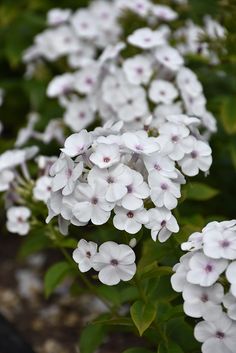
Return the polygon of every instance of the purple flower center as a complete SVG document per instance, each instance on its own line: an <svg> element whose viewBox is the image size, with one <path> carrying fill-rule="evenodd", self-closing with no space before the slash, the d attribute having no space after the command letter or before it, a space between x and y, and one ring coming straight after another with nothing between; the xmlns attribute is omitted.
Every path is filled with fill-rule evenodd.
<svg viewBox="0 0 236 353"><path fill-rule="evenodd" d="M207 294L205 293L203 293L201 297L201 301L204 303L208 302L209 299Z"/></svg>
<svg viewBox="0 0 236 353"><path fill-rule="evenodd" d="M80 112L79 114L79 118L84 119L86 115L85 112Z"/></svg>
<svg viewBox="0 0 236 353"><path fill-rule="evenodd" d="M217 331L216 333L216 337L220 339L222 339L226 336L225 335L222 331Z"/></svg>
<svg viewBox="0 0 236 353"><path fill-rule="evenodd" d="M110 175L107 179L108 184L110 184L114 183L114 177L113 179Z"/></svg>
<svg viewBox="0 0 236 353"><path fill-rule="evenodd" d="M156 164L154 165L154 169L158 170L156 171L161 171L161 169L160 165Z"/></svg>
<svg viewBox="0 0 236 353"><path fill-rule="evenodd" d="M17 220L19 223L23 223L24 221L22 217L20 215L17 219Z"/></svg>
<svg viewBox="0 0 236 353"><path fill-rule="evenodd" d="M87 29L88 27L88 23L84 22L83 23L82 21L81 26L83 29Z"/></svg>
<svg viewBox="0 0 236 353"><path fill-rule="evenodd" d="M172 136L171 140L173 140L171 141L175 143L179 141L179 137L177 135L173 135L175 136Z"/></svg>
<svg viewBox="0 0 236 353"><path fill-rule="evenodd" d="M86 257L89 258L91 258L91 252L89 251L86 252Z"/></svg>
<svg viewBox="0 0 236 353"><path fill-rule="evenodd" d="M128 185L127 188L128 193L132 193L133 190L132 185Z"/></svg>
<svg viewBox="0 0 236 353"><path fill-rule="evenodd" d="M93 80L89 77L87 77L85 81L87 83L85 84L92 85L93 84Z"/></svg>
<svg viewBox="0 0 236 353"><path fill-rule="evenodd" d="M167 224L166 220L164 220L161 222L161 226L162 228L166 226L166 222Z"/></svg>
<svg viewBox="0 0 236 353"><path fill-rule="evenodd" d="M162 90L163 91L158 92L161 94L159 95L165 96L166 92Z"/></svg>
<svg viewBox="0 0 236 353"><path fill-rule="evenodd" d="M195 159L199 156L198 155L197 151L192 151L191 153L191 157L194 159Z"/></svg>
<svg viewBox="0 0 236 353"><path fill-rule="evenodd" d="M118 266L119 263L117 259L112 259L110 262L111 265L115 267Z"/></svg>
<svg viewBox="0 0 236 353"><path fill-rule="evenodd" d="M95 205L98 203L98 199L95 197L93 197L91 201L92 204Z"/></svg>
<svg viewBox="0 0 236 353"><path fill-rule="evenodd" d="M228 240L225 240L221 242L221 246L224 248L225 248L229 247L230 243Z"/></svg>
<svg viewBox="0 0 236 353"><path fill-rule="evenodd" d="M164 184L161 184L161 189L164 190L168 190L168 185L166 183L162 183Z"/></svg>
<svg viewBox="0 0 236 353"><path fill-rule="evenodd" d="M213 267L211 264L207 264L205 268L205 271L208 273L212 272L213 268Z"/></svg>
<svg viewBox="0 0 236 353"><path fill-rule="evenodd" d="M128 219L129 218L133 218L134 214L133 212L129 211L127 214Z"/></svg>
<svg viewBox="0 0 236 353"><path fill-rule="evenodd" d="M143 68L139 67L138 68L137 66L136 71L139 75L143 74Z"/></svg>
<svg viewBox="0 0 236 353"><path fill-rule="evenodd" d="M110 162L111 159L109 157L105 157L104 156L103 161L106 163Z"/></svg>

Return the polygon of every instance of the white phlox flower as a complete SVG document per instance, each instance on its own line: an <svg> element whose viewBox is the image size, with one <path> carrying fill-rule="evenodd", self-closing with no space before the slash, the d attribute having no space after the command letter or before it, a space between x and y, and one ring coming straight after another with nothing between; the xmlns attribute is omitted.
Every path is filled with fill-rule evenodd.
<svg viewBox="0 0 236 353"><path fill-rule="evenodd" d="M31 215L31 211L26 207L22 206L14 206L16 207L12 207L7 210L7 221L6 225L9 232L14 233L21 235L25 235L28 234L29 230L30 230L29 219Z"/></svg>

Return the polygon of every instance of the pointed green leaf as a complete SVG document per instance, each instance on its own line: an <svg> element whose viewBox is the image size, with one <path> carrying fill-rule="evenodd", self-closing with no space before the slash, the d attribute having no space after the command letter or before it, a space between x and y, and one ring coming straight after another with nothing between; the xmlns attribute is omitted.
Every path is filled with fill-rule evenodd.
<svg viewBox="0 0 236 353"><path fill-rule="evenodd" d="M150 303L145 303L141 301L136 301L131 307L130 311L132 319L139 332L140 336L145 332L154 320L156 316L156 308Z"/></svg>

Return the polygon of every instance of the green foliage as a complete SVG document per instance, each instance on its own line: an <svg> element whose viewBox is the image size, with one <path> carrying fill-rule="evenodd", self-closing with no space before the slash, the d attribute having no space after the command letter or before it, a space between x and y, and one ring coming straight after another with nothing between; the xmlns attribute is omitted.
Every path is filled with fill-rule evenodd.
<svg viewBox="0 0 236 353"><path fill-rule="evenodd" d="M100 297L109 308L110 313L98 318L84 329L80 335L79 348L81 353L93 353L100 346L111 327L117 329L139 334L150 349L139 347L127 349L122 353L193 353L200 352L200 346L193 337L193 321L184 321L182 301L172 289L170 285L171 268L178 260L181 254L179 244L186 240L191 233L199 230L211 219L229 219L235 217L235 202L236 186L235 181L236 159L236 144L235 140L236 128L236 14L234 2L229 0L211 0L207 1L189 0L189 4L184 7L179 19L173 24L176 28L189 17L201 25L203 16L210 13L226 27L228 33L225 43L219 41L214 48L219 54L220 63L214 66L198 55L189 56L186 60L188 66L194 70L202 82L208 103L208 107L218 119L218 132L212 137L213 163L210 175L206 178L198 176L193 183L190 179L184 188L180 206L175 215L181 226L180 232L163 244L151 240L149 231L145 230L136 237L143 240L136 247L138 271L134 281L113 287L93 285L94 277L88 282L92 293ZM62 112L56 101L47 98L45 92L48 83L52 76L60 73L66 67L63 59L54 65L41 64L38 68L35 79L27 80L23 78L25 69L21 59L23 51L33 42L33 37L45 28L45 12L56 5L53 0L19 0L15 2L2 0L0 6L0 39L1 43L0 60L0 86L6 90L5 100L1 110L1 120L4 125L4 135L1 139L0 152L13 146L17 131L26 124L26 115L34 109L43 116L37 128L42 132L49 120L61 116ZM58 234L47 232L44 224L40 229L34 228L29 236L25 238L19 254L22 259L41 250L58 247L58 251L75 248L81 235L73 226L69 237L63 237ZM70 263L71 253L66 255L66 261L59 262L50 267L45 277L45 293L47 298L67 276L80 276L79 271ZM95 241L117 240L117 234L122 242L129 243L130 235L116 231L111 225L100 227L87 227L85 233L88 238ZM125 35L144 25L146 21L128 12L122 19ZM75 9L86 4L90 1L61 0L57 6ZM43 154L58 152L58 146L50 145L49 147L41 145ZM125 56L138 53L139 49L127 47L124 52ZM130 313L122 316L119 314L124 305L130 306ZM39 218L43 216L41 206L37 203L35 213ZM169 4L169 0L164 0L160 3Z"/></svg>
<svg viewBox="0 0 236 353"><path fill-rule="evenodd" d="M106 334L107 328L102 324L90 324L83 330L80 337L79 344L80 353L94 353L98 347L102 342Z"/></svg>
<svg viewBox="0 0 236 353"><path fill-rule="evenodd" d="M205 201L210 199L216 196L219 192L219 191L211 187L206 184L201 183L197 182L189 182L185 187L183 191L184 194L187 199L199 201Z"/></svg>
<svg viewBox="0 0 236 353"><path fill-rule="evenodd" d="M51 241L47 236L46 238L45 233L43 229L39 229L41 230L35 231L27 236L25 240L22 244L21 248L19 252L19 257L22 258L20 259L25 258L34 253L38 252L51 246Z"/></svg>
<svg viewBox="0 0 236 353"><path fill-rule="evenodd" d="M138 347L133 347L135 348L131 348L124 351L123 353L153 353L149 350L144 348Z"/></svg>
<svg viewBox="0 0 236 353"><path fill-rule="evenodd" d="M66 276L73 274L73 272L74 268L67 262L66 261L62 261L57 263L50 267L48 271L46 273L44 281L44 288L46 297L49 297L59 284L64 280Z"/></svg>
<svg viewBox="0 0 236 353"><path fill-rule="evenodd" d="M140 336L144 335L143 334L148 328L155 319L156 315L156 310L155 306L150 303L145 303L141 301L137 301L131 306L130 311L130 313L133 321L139 332Z"/></svg>
<svg viewBox="0 0 236 353"><path fill-rule="evenodd" d="M236 133L236 95L234 96L226 96L222 102L220 118L221 118L223 126L226 132L231 135Z"/></svg>

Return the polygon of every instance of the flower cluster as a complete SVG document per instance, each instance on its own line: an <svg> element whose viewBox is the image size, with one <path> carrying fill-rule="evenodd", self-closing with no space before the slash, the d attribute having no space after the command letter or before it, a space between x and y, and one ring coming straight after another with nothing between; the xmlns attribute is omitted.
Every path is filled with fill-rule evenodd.
<svg viewBox="0 0 236 353"><path fill-rule="evenodd" d="M184 174L190 176L198 174L199 170L207 172L212 162L211 149L207 143L198 139L197 129L198 119L182 115L171 115L167 119L158 130L158 137L150 137L147 131L142 130L131 132L124 132L122 122L114 124L110 123L102 128L97 128L91 132L84 130L67 138L61 155L52 167L50 173L52 177L52 192L48 202L49 215L47 221L59 215L59 223L64 230L71 223L77 226L84 226L90 221L97 226L107 222L114 210L113 225L118 229L133 234L137 233L143 225L149 229L154 240L158 239L163 242L168 239L172 232L178 232L179 228L175 219L171 212L177 205L177 201L181 194L181 184L185 183L185 178L177 167L181 167Z"/></svg>
<svg viewBox="0 0 236 353"><path fill-rule="evenodd" d="M97 250L97 244L91 241L87 242L85 239L81 239L78 244L77 248L73 253L73 258L76 263L78 263L79 269L82 272L86 272L93 269L99 272L98 277L101 282L107 285L114 285L119 284L120 280L125 281L131 280L134 275L136 271L135 258L135 254L133 250L127 245L123 244L118 244L112 241L104 242Z"/></svg>
<svg viewBox="0 0 236 353"><path fill-rule="evenodd" d="M220 25L220 23L215 20L210 16L206 15L203 20L204 24L203 28L198 25L194 24L191 20L188 20L183 28L178 29L175 33L176 39L181 39L181 42L176 45L181 54L185 55L188 54L200 54L211 62L211 64L217 64L219 61L217 54L212 50L208 42L225 39L226 35L226 29Z"/></svg>
<svg viewBox="0 0 236 353"><path fill-rule="evenodd" d="M198 341L203 343L202 348L202 353L215 352L221 352L234 353L236 344L236 238L236 220L231 221L217 222L211 222L200 232L193 233L186 242L182 244L182 249L190 252L181 257L180 262L174 268L175 273L172 277L171 282L175 291L181 292L184 300L184 312L189 316L195 318L204 318L196 325L194 333L195 337Z"/></svg>
<svg viewBox="0 0 236 353"><path fill-rule="evenodd" d="M29 221L32 214L31 210L30 210L24 197L27 192L27 185L30 192L31 184L33 187L31 195L35 201L42 201L46 203L51 193L51 187L52 179L49 175L49 169L56 159L55 157L38 156L36 159L38 171L38 176L34 184L27 165L35 156L38 152L38 148L35 146L22 149L9 150L0 155L0 192L5 192L5 206L7 210L7 221L6 225L9 232L24 235L28 234L30 227Z"/></svg>
<svg viewBox="0 0 236 353"><path fill-rule="evenodd" d="M52 98L58 98L60 104L65 110L63 117L64 124L70 127L73 132L77 132L89 126L98 118L104 123L108 120L123 121L126 130L141 129L145 126L149 115L153 114L152 127L158 128L167 115L184 113L199 117L207 138L211 133L216 131L216 123L214 117L206 108L206 101L201 84L194 73L188 68L184 66L184 58L178 49L171 46L173 34L168 25L163 23L169 23L178 17L177 13L167 6L154 4L148 0L135 0L131 2L116 0L111 2L103 1L94 1L88 8L80 9L74 13L69 10L52 9L48 14L48 23L51 27L37 36L35 40L35 45L27 51L24 58L26 62L35 63L36 59L45 58L53 61L63 56L67 57L69 67L68 71L52 79L47 90L47 95ZM124 39L122 26L118 20L125 10L132 11L147 21L147 26L136 30ZM137 55L126 54L137 50Z"/></svg>

